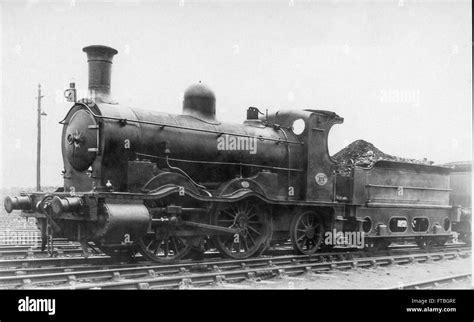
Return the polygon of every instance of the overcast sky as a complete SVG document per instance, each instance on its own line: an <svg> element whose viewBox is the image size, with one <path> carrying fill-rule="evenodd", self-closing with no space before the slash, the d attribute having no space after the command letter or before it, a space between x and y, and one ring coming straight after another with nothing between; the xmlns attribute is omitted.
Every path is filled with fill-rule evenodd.
<svg viewBox="0 0 474 322"><path fill-rule="evenodd" d="M248 106L272 110L283 108L300 109L309 108L335 111L346 120L344 124L335 126L330 135L329 146L331 155L358 138L367 140L386 153L411 158L427 158L436 162L471 160L472 148L471 1L311 1L232 2L202 1L178 1L156 2L131 0L112 2L56 1L0 1L1 15L1 174L2 186L34 186L36 157L36 93L38 82L43 86L43 105L47 116L43 118L42 182L46 185L62 185L61 129L60 121L71 106L61 96L70 81L74 80L83 95L87 87L87 63L82 47L93 44L109 45L117 49L112 76L112 95L118 102L136 107L176 113L181 113L181 96L186 87L200 80L214 89L217 99L217 117L223 122L243 122Z"/></svg>

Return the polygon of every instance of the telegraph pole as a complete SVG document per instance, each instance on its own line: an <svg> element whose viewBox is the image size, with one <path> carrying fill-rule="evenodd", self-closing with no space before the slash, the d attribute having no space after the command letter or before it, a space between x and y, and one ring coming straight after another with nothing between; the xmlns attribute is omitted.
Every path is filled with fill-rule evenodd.
<svg viewBox="0 0 474 322"><path fill-rule="evenodd" d="M37 160L36 181L36 190L39 191L41 190L41 173L40 175L41 167L41 116L46 116L47 114L41 110L41 100L44 96L41 95L41 84L38 84L38 88L37 105L37 132L38 130L37 137Z"/></svg>

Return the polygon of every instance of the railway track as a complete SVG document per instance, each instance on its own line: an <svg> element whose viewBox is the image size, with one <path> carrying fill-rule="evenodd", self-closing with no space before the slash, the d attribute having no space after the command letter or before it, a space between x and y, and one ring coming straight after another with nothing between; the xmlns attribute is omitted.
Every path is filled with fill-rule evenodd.
<svg viewBox="0 0 474 322"><path fill-rule="evenodd" d="M30 243L0 243L0 259L3 257L29 257L42 255L46 255L49 253L40 251L41 245L41 238ZM69 241L65 238L54 238L54 248L60 254L55 254L55 256L61 255L64 253L68 253L68 255L79 255L83 253L80 244L77 242L73 242ZM286 244L279 247L268 250L266 253L270 255L280 255L284 253L290 254L294 253L291 244ZM414 244L401 244L399 245L393 245L388 247L388 250L401 249L411 249L418 248L418 246ZM445 247L458 247L466 244L449 244ZM335 251L343 252L349 250L346 248L336 248ZM96 252L99 249L95 249Z"/></svg>
<svg viewBox="0 0 474 322"><path fill-rule="evenodd" d="M0 231L0 236L4 236L1 233L6 233L12 236L19 236L17 239L12 239L6 241L10 243L3 243L0 240L0 259L28 258L32 258L36 257L40 258L50 256L49 251L41 251L41 242L40 231L36 228L31 227L24 229L4 229ZM70 242L64 238L54 238L54 248L53 257L74 256L79 256L83 255L83 251L79 243L75 242ZM294 252L290 243L281 245L278 249L271 249L265 253L267 255L278 256L284 254L293 254ZM389 246L389 251L399 249L414 249L419 247L414 244L400 244ZM22 234L30 234L32 233L36 234L34 239L27 239L31 243L24 243L21 238ZM348 249L341 248L334 251L344 252ZM459 244L448 245L445 247L459 247ZM97 253L98 249L94 249L92 253ZM4 266L0 261L0 268ZM16 240L20 243L11 243ZM215 257L215 255L211 255L211 257ZM207 253L206 256L209 257Z"/></svg>
<svg viewBox="0 0 474 322"><path fill-rule="evenodd" d="M383 253L376 255L365 252L329 253L323 253L310 256L279 256L254 258L243 260L207 260L199 262L185 262L173 265L158 265L149 262L121 265L114 264L103 257L95 257L89 258L96 260L96 264L87 266L82 265L77 262L75 266L69 264L64 266L21 269L12 269L0 271L0 288L46 288L63 289L67 288L86 289L95 288L118 289L174 288L225 282L237 282L245 279L260 278L269 278L287 275L293 275L338 269L349 269L357 267L371 267L446 259L451 259L470 255L470 248L459 249L431 252L413 252L388 256Z"/></svg>
<svg viewBox="0 0 474 322"><path fill-rule="evenodd" d="M19 246L3 245L3 249L0 253L0 270L6 268L32 268L46 266L63 266L68 264L76 265L103 263L108 263L113 261L107 257L96 255L105 255L96 249L90 253L90 256L86 258L79 244L74 242L60 241L55 243L55 249L52 257L47 251L41 251L38 245L27 246L23 245ZM392 252L424 252L415 245L400 245L390 246L388 250L378 251L378 254L383 254L388 255ZM332 253L325 252L323 256L344 256L345 253L360 254L357 256L368 256L371 252L361 251L356 251L345 248L335 248ZM289 248L275 248L267 251L264 256L276 256L293 255L294 251ZM208 252L204 254L203 260L209 260L217 258L221 256L218 252ZM453 244L437 250L438 251L453 249L461 249L466 245L462 244ZM134 261L145 261L139 253L134 259ZM314 256L321 254L322 253L318 253Z"/></svg>
<svg viewBox="0 0 474 322"><path fill-rule="evenodd" d="M28 258L32 258L36 257L41 258L51 256L47 250L41 252L41 243L35 243L33 244L17 244L13 245L7 244L0 244L0 268L3 266L1 260L3 259ZM54 241L53 257L72 256L79 256L84 255L81 245L77 242L71 242L63 238L59 238ZM265 255L273 256L290 255L294 254L292 247L287 245L269 249L265 253ZM410 250L414 250L420 248L416 245L412 244L389 245L388 249L377 251L380 252L384 252ZM342 248L334 248L333 252L338 253L342 253L350 251L354 253L354 249L346 248L340 247ZM203 259L208 258L214 258L220 256L218 253L207 251ZM445 245L445 249L464 247L466 244L458 244L449 244ZM90 249L90 254L102 254L98 248Z"/></svg>
<svg viewBox="0 0 474 322"><path fill-rule="evenodd" d="M421 281L415 283L407 284L389 288L393 290L398 289L406 290L421 289L430 289L437 288L448 285L452 283L461 281L466 280L472 280L472 273L465 273L467 274L462 274L447 276L439 278Z"/></svg>

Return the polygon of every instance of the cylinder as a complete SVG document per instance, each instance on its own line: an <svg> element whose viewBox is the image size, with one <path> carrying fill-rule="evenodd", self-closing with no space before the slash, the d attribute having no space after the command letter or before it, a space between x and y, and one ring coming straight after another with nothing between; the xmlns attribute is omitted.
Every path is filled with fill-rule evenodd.
<svg viewBox="0 0 474 322"><path fill-rule="evenodd" d="M107 103L111 103L111 76L113 55L117 55L118 51L110 47L99 45L93 45L83 48L83 50L87 55L88 60L89 80L88 88L91 96L95 100Z"/></svg>
<svg viewBox="0 0 474 322"><path fill-rule="evenodd" d="M99 225L96 229L94 238L99 240L104 244L119 244L129 238L132 240L136 240L146 233L151 221L151 218L147 208L142 204L122 204L104 203L103 209L99 214L105 221L103 225Z"/></svg>

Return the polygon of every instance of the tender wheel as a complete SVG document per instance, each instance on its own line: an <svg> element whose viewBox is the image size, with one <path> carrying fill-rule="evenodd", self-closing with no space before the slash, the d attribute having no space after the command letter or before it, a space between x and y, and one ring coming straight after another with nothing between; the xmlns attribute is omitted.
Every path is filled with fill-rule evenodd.
<svg viewBox="0 0 474 322"><path fill-rule="evenodd" d="M323 223L319 215L312 211L304 211L297 214L293 219L290 230L290 237L293 248L295 249L297 253L307 255L314 254L318 249L322 243L324 230Z"/></svg>
<svg viewBox="0 0 474 322"><path fill-rule="evenodd" d="M146 258L152 261L160 263L171 263L180 259L189 254L193 247L198 241L199 237L184 237L178 236L167 228L161 227L155 229L155 231L147 233L144 237L139 240L138 244L140 253Z"/></svg>
<svg viewBox="0 0 474 322"><path fill-rule="evenodd" d="M234 234L226 234L214 236L214 243L217 249L223 254L231 258L238 259L248 258L253 255L264 251L271 235L271 225L268 210L265 209L265 204L258 202L248 200L222 206L215 210L212 216L212 223L218 226L238 229L238 233Z"/></svg>
<svg viewBox="0 0 474 322"><path fill-rule="evenodd" d="M434 240L432 238L421 236L423 237L418 237L415 239L416 243L421 249L425 249L428 250L432 248L435 244Z"/></svg>

